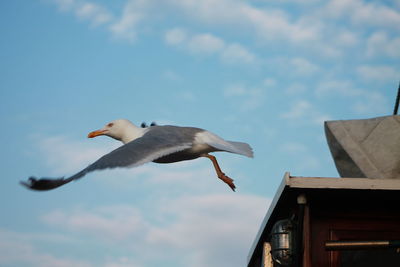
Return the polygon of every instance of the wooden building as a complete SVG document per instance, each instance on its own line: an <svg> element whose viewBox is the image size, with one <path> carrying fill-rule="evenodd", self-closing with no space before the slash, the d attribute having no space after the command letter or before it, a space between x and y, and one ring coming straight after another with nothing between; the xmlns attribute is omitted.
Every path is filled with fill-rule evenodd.
<svg viewBox="0 0 400 267"><path fill-rule="evenodd" d="M262 223L248 256L248 267L275 266L332 267L363 266L396 267L400 266L400 179L339 178L303 177L293 177L286 173L280 186ZM279 255L286 259L277 259ZM275 261L271 260L271 256L275 256ZM276 225L283 222L283 226Z"/></svg>

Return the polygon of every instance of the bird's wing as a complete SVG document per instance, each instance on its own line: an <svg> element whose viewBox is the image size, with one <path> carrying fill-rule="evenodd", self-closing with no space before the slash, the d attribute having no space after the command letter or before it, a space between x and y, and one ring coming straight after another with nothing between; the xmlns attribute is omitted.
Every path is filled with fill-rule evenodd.
<svg viewBox="0 0 400 267"><path fill-rule="evenodd" d="M68 178L47 178L37 179L33 177L29 178L28 182L21 182L21 184L31 189L38 190L48 190L53 189L69 182L80 178L92 171L120 167L134 167L149 162L166 155L192 147L193 137L197 129L193 128L193 133L191 133L180 130L180 127L168 126L153 126L145 135L126 144L116 149L105 155L81 171Z"/></svg>
<svg viewBox="0 0 400 267"><path fill-rule="evenodd" d="M122 167L134 167L154 160L163 156L189 148L192 146L191 140L182 138L178 135L174 134L169 134L156 128L151 130L143 136L124 145L105 155L95 162L86 168L87 172L109 168Z"/></svg>

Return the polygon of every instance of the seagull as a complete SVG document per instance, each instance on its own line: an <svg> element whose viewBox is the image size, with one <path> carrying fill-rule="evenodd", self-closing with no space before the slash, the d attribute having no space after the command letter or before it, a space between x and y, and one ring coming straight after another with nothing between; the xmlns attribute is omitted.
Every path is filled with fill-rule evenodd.
<svg viewBox="0 0 400 267"><path fill-rule="evenodd" d="M90 172L104 169L122 167L135 167L148 162L163 163L172 163L182 161L191 160L202 157L210 159L216 172L218 178L224 182L235 192L235 186L232 179L224 174L219 166L215 156L208 153L222 151L242 155L253 158L253 150L247 143L231 141L227 141L213 133L203 129L192 127L185 127L166 125L154 125L150 127L138 127L126 119L117 119L107 124L101 129L93 131L88 134L88 138L93 138L99 136L108 136L122 142L123 145L103 156L99 159L82 170L68 178L48 178L44 177L39 179L31 177L26 181L21 181L20 183L30 189L39 191L50 190L61 186L74 180L78 180Z"/></svg>

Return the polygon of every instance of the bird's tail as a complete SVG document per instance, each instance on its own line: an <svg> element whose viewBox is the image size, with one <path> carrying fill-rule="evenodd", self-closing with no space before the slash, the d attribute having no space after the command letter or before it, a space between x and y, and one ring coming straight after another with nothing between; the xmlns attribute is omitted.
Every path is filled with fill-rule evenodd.
<svg viewBox="0 0 400 267"><path fill-rule="evenodd" d="M249 144L241 142L232 141L228 141L235 149L235 153L243 155L248 157L253 158L254 156L253 150Z"/></svg>

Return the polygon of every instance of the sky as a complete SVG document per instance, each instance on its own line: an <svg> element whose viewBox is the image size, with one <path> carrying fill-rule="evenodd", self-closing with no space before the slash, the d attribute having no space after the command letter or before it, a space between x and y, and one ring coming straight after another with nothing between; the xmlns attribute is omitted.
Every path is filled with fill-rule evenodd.
<svg viewBox="0 0 400 267"><path fill-rule="evenodd" d="M0 266L9 267L77 267L218 266L244 266L251 246L263 218L286 171L296 176L339 177L326 144L323 121L370 118L392 114L400 76L400 1L334 0L247 0L117 0L113 1L58 0L0 1L0 110L2 147L0 154L2 176L0 180ZM20 186L18 182L32 176L56 177L72 175L121 144L107 137L87 138L88 133L117 118L126 118L138 125L142 122L201 127L226 139L250 143L254 150L254 159L227 153L216 153L222 170L236 181L237 193L217 179L210 161L205 158L167 165L151 163L136 168L99 171L88 174L85 178L48 192L34 192Z"/></svg>

